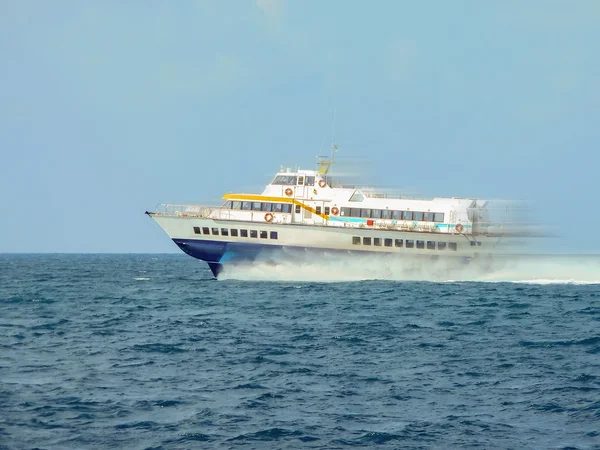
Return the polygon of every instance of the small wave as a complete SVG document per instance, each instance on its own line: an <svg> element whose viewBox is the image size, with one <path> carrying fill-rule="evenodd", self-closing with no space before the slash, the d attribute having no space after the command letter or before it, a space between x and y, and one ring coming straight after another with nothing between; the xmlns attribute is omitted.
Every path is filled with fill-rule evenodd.
<svg viewBox="0 0 600 450"><path fill-rule="evenodd" d="M151 279L152 278L146 277L134 277L134 280L139 281L147 281Z"/></svg>

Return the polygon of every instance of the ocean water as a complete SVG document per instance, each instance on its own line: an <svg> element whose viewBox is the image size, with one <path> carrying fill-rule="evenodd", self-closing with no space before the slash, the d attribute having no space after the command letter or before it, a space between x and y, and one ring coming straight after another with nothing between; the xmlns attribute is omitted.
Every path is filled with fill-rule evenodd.
<svg viewBox="0 0 600 450"><path fill-rule="evenodd" d="M600 257L520 257L487 273L428 272L428 268L379 266L375 263L318 261L306 265L262 265L227 271L216 281L204 263L182 255L0 255L0 449L58 449L303 448L326 449L349 448L600 448Z"/></svg>

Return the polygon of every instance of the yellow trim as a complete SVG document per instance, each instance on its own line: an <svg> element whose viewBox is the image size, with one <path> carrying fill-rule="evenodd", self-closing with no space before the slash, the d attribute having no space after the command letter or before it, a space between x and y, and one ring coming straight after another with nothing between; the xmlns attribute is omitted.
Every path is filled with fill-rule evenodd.
<svg viewBox="0 0 600 450"><path fill-rule="evenodd" d="M314 214L317 215L326 220L329 220L329 215L321 214L317 214L315 209L295 199L287 197L281 197L267 196L251 194L226 194L221 198L225 199L234 200L259 201L274 202L291 203L299 206L304 209L309 211Z"/></svg>

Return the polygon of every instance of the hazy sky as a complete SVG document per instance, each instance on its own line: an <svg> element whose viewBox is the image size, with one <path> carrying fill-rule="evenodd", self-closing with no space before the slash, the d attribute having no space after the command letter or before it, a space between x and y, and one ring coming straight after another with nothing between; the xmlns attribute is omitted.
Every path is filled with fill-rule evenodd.
<svg viewBox="0 0 600 450"><path fill-rule="evenodd" d="M564 238L544 243L545 250L600 252L600 243L594 230L600 220L598 173L600 142L600 1L361 1L284 0L208 1L5 1L0 2L0 252L173 252L177 248L143 212L161 202L219 202L223 192L260 191L280 165L313 167L324 138L326 149L331 145L332 116L336 109L335 140L340 148L338 158L361 162L376 181L426 195L524 199L534 205L534 218L555 226Z"/></svg>

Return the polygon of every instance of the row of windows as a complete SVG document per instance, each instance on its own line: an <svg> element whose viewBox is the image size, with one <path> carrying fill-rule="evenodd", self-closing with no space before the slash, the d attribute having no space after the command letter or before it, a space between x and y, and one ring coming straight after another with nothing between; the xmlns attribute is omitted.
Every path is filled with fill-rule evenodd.
<svg viewBox="0 0 600 450"><path fill-rule="evenodd" d="M425 249L436 250L436 241L410 240L383 238L385 239L380 238L362 237L362 245L368 245L392 247L392 246L400 248L404 247L409 248ZM457 251L457 243L453 242L448 243L444 242L437 242L437 250L443 250L448 249L452 251ZM361 237L353 236L352 241L353 245L361 245Z"/></svg>
<svg viewBox="0 0 600 450"><path fill-rule="evenodd" d="M315 176L309 176L303 177L305 176L283 175L277 175L271 184L274 185L296 185L303 186L301 185L310 186L314 186L315 182Z"/></svg>
<svg viewBox="0 0 600 450"><path fill-rule="evenodd" d="M264 230L259 231L255 230L219 228L217 227L210 228L208 227L202 227L202 228L195 226L193 229L195 234L214 235L228 236L237 237L245 237L258 238L267 239L268 237L271 239L278 239L278 232L274 231L270 231L270 233Z"/></svg>
<svg viewBox="0 0 600 450"><path fill-rule="evenodd" d="M341 207L341 216L382 219L407 220L416 221L439 222L444 222L444 213L409 211L386 210L359 208L355 208Z"/></svg>
<svg viewBox="0 0 600 450"><path fill-rule="evenodd" d="M287 213L291 213L291 204L287 203L275 203L261 202L239 201L227 201L224 206L225 209L230 209L252 211L274 212Z"/></svg>

